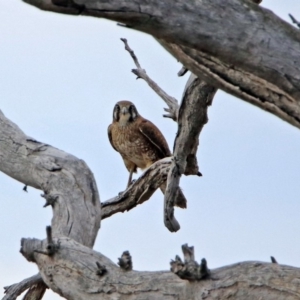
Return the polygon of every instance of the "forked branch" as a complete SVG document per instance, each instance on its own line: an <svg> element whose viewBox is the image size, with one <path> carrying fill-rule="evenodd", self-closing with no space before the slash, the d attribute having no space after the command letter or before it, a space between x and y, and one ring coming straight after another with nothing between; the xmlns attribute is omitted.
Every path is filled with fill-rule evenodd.
<svg viewBox="0 0 300 300"><path fill-rule="evenodd" d="M177 100L169 96L155 83L155 90L160 97L168 104L171 111L173 111L172 115L172 119L178 122L178 130L174 145L174 158L170 170L168 174L167 187L164 199L164 225L172 232L177 231L180 226L174 215L174 205L179 187L180 178L182 174L191 175L196 175L201 176L198 166L196 155L199 141L199 137L201 130L208 120L207 113L207 108L211 103L217 89L214 87L197 78L195 75L191 74L185 89L181 105L178 107ZM143 78L151 86L153 80L149 78L144 69L142 69L137 57L132 49L130 48L126 39L120 39L125 43L125 48L130 54L134 62L138 69L132 70L134 74L138 75L138 78ZM188 71L184 66L177 75L182 76Z"/></svg>
<svg viewBox="0 0 300 300"><path fill-rule="evenodd" d="M40 274L37 274L18 283L14 284L13 285L4 287L5 292L5 296L1 299L4 300L14 300L21 294L25 291L28 290L27 294L25 295L24 300L34 299L38 300L43 298L42 297L47 287L44 283ZM29 298L29 295L33 293L35 293L35 298ZM37 296L40 295L40 297Z"/></svg>
<svg viewBox="0 0 300 300"><path fill-rule="evenodd" d="M170 168L171 162L171 158L169 157L158 161L146 170L145 170L143 174L123 192L119 193L119 195L106 201L102 203L101 214L101 218L103 219L107 218L116 213L121 212L128 211L140 204L148 200L156 190L160 187L162 183L166 181L168 172Z"/></svg>
<svg viewBox="0 0 300 300"><path fill-rule="evenodd" d="M71 239L62 237L53 241L61 246L56 254L51 257L39 253L33 250L45 251L47 244L46 240L29 239L23 240L23 252L27 258L33 256L39 268L44 281L51 289L70 300L97 300L101 299L110 300L118 298L124 300L153 299L187 300L208 299L255 299L298 300L300 296L299 283L300 269L272 263L254 262L244 262L216 269L209 270L205 258L198 264L194 258L194 249L186 245L182 246L184 261L177 257L172 263L172 270L175 274L167 271L147 272L130 270L130 266L125 271L100 253L78 243Z"/></svg>
<svg viewBox="0 0 300 300"><path fill-rule="evenodd" d="M177 116L179 107L178 102L175 98L170 96L164 91L148 76L146 72L141 66L134 52L129 46L126 38L121 38L125 45L125 50L127 50L130 54L137 68L138 69L132 69L132 71L136 76L137 74L137 79L141 78L145 80L148 84L165 102L168 106L169 107L164 109L164 110L169 113L162 116L170 118L177 122Z"/></svg>
<svg viewBox="0 0 300 300"><path fill-rule="evenodd" d="M185 91L179 111L178 118L178 130L174 144L174 158L168 175L166 192L164 197L166 214L170 211L174 201L173 200L176 195L176 191L179 186L180 180L182 174L191 175L196 175L201 176L199 170L196 156L199 142L199 136L203 127L208 121L207 110L212 101L217 89L196 77L195 75L191 74L186 86Z"/></svg>

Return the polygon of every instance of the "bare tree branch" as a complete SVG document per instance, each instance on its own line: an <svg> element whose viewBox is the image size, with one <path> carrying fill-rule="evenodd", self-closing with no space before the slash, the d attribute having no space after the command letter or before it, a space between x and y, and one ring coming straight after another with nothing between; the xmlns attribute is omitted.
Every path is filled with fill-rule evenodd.
<svg viewBox="0 0 300 300"><path fill-rule="evenodd" d="M14 300L21 294L28 289L29 289L29 291L37 288L38 286L43 285L44 289L46 287L44 283L40 274L37 274L18 283L14 284L10 286L4 287L5 293L6 295L1 299L4 300ZM30 299L25 297L26 300Z"/></svg>
<svg viewBox="0 0 300 300"><path fill-rule="evenodd" d="M118 298L125 300L151 299L160 300L168 299L173 300L223 299L255 299L298 300L300 296L299 282L300 274L300 269L292 267L270 263L256 262L244 262L216 269L208 270L206 262L202 260L200 264L195 262L193 248L183 244L184 258L182 273L177 271L178 275L190 275L189 280L197 280L192 283L187 280L183 280L173 273L168 271L147 272L131 270L125 271L100 253L82 245L71 239L63 237L53 241L61 245L59 251L52 257L45 256L33 250L45 251L47 244L46 240L42 241L35 239L25 239L22 244L23 252L27 257L33 256L39 268L44 281L53 291L70 300L110 300ZM107 271L98 276L98 264Z"/></svg>
<svg viewBox="0 0 300 300"><path fill-rule="evenodd" d="M74 14L78 5L84 6L84 9L77 9L77 13L114 20L141 31L151 34L175 57L194 74L212 85L263 109L300 128L300 50L298 46L300 42L300 31L279 18L270 11L259 6L248 0L233 0L225 4L223 0L208 0L188 2L179 0L175 3L171 0L159 1L153 0L149 1L143 0L132 1L116 0L83 0L63 1L59 6L55 5L49 0L23 0L44 10L52 10L57 12ZM218 23L215 17L221 15Z"/></svg>
<svg viewBox="0 0 300 300"><path fill-rule="evenodd" d="M167 187L164 199L164 224L171 232L175 232L179 230L180 226L174 215L174 205L178 194L180 178L183 173L187 175L201 175L198 169L196 154L198 146L199 135L203 126L207 121L207 106L210 105L217 89L205 83L192 74L185 89L182 103L180 107L180 119L178 116L178 106L173 113L173 120L178 121L178 131L174 146L174 159L168 177ZM144 78L148 82L153 82L146 74L146 72L142 69L134 51L130 48L126 39L120 39L125 43L125 48L130 54L138 68L134 73L140 77ZM165 97L170 98L165 92L161 92L161 88L155 82L156 92L165 101ZM170 109L174 99L177 106L177 100L173 98L167 102ZM180 77L188 70L184 66L179 73ZM188 162L188 168L186 168Z"/></svg>
<svg viewBox="0 0 300 300"><path fill-rule="evenodd" d="M208 122L207 110L217 90L216 88L208 84L191 74L186 86L185 91L179 111L178 118L178 130L174 144L174 157L168 176L167 183L167 187L164 198L165 206L165 212L164 216L168 217L169 212L173 213L174 200L180 181L181 174L192 175L196 175L201 176L198 167L196 155L198 147L200 133L203 127Z"/></svg>
<svg viewBox="0 0 300 300"><path fill-rule="evenodd" d="M0 152L0 170L8 175L25 184L43 190L45 199L56 199L51 204L53 210L52 227L52 235L49 231L49 241L51 241L51 237L68 236L87 246L92 247L96 238L100 224L101 216L101 208L96 183L92 173L84 162L69 154L43 143L41 143L27 136L21 131L19 127L5 117L0 110L0 139L1 143ZM45 286L42 282L31 287L25 296L25 300L41 299L45 291ZM14 289L19 291L39 278L33 277L7 290L8 295L4 296L8 299L17 293ZM53 253L49 247L48 253Z"/></svg>
<svg viewBox="0 0 300 300"><path fill-rule="evenodd" d="M121 193L117 196L102 203L102 211L101 218L104 219L116 213L121 212L128 211L138 205L141 204L149 199L155 191L159 188L162 183L166 181L168 172L170 168L171 162L172 157L168 157L158 161L146 170L144 172L134 183L130 185L128 189Z"/></svg>
<svg viewBox="0 0 300 300"><path fill-rule="evenodd" d="M5 117L0 110L0 138L1 142L0 153L0 170L9 176L27 185L44 191L44 197L53 197L57 199L52 206L53 211L52 226L52 233L54 237L65 236L71 237L85 245L92 247L96 238L100 224L101 216L101 210L98 192L94 176L87 166L84 161L80 160L73 156L51 146L37 141L27 136L21 131L19 127Z"/></svg>
<svg viewBox="0 0 300 300"><path fill-rule="evenodd" d="M24 296L22 300L41 300L43 297L46 291L47 287L44 282L41 282L33 286L31 286Z"/></svg>
<svg viewBox="0 0 300 300"><path fill-rule="evenodd" d="M165 92L148 76L146 72L141 66L134 52L129 46L126 38L121 38L125 45L125 49L129 52L137 68L138 69L132 69L132 71L136 76L137 74L137 79L141 78L145 80L148 84L165 102L168 106L169 107L164 109L164 110L169 113L162 116L166 117L170 118L177 122L177 117L178 109L179 107L178 102L175 98L170 96Z"/></svg>
<svg viewBox="0 0 300 300"><path fill-rule="evenodd" d="M83 162L59 150L25 136L19 128L0 114L0 170L25 184L44 190L44 197L53 210L53 236L48 228L48 240L22 239L22 253L28 260L37 263L44 281L53 291L69 299L100 299L109 300L117 297L126 300L140 299L141 294L147 299L202 299L206 298L225 299L255 299L260 297L266 299L299 299L299 269L280 265L254 262L238 264L209 271L205 259L199 264L194 261L194 253L189 246L184 247L185 263L176 258L172 265L173 271L183 278L198 280L205 277L209 279L191 284L169 272L146 272L126 271L118 267L107 258L91 249L97 233L101 217L100 204L96 186L92 173ZM189 69L200 78L272 113L300 128L300 83L299 34L268 12L258 8L246 0L233 0L225 6L223 0L184 2L167 0L163 1L85 0L25 0L43 9L72 14L85 14L117 20L128 26L151 34ZM174 163L166 165L164 170L156 171L160 180L164 180L169 169L169 188L173 191L183 173L195 174L199 172L197 162L193 158L197 149L199 133L205 123L203 118L199 123L191 122L192 132L187 134L179 130L174 147ZM103 204L103 211L107 207L106 217L118 211L123 211L149 199L155 186L144 183L145 189L142 193L132 188L131 192L139 196L139 201L128 201L131 193ZM173 119L184 125L186 116L195 117L194 111L190 111L190 102L184 98L179 113L173 114ZM172 200L167 194L165 203L166 221L174 216ZM191 140L186 151L181 144L189 134ZM222 21L214 22L219 9L222 9ZM205 118L207 106L211 101L208 96L202 113ZM207 85L212 99L216 89ZM153 180L150 175L159 166L154 166L149 172L149 180ZM49 251L49 245L60 245L53 251ZM142 178L135 188L142 186ZM46 289L42 285L41 294ZM27 295L31 300L30 289ZM222 25L222 31L217 30ZM170 14L169 18L162 17ZM286 48L292 49L287 53Z"/></svg>

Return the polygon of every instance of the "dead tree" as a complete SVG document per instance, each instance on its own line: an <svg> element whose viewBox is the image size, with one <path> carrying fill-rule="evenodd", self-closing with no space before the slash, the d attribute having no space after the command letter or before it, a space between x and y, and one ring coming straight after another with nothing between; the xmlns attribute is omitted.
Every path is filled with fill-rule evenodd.
<svg viewBox="0 0 300 300"><path fill-rule="evenodd" d="M121 255L118 266L100 253L92 250L100 225L100 221L118 212L128 210L148 200L161 183L167 180L167 190L165 196L165 225L171 231L175 219L172 200L182 174L199 176L196 155L200 131L207 121L207 108L212 102L217 87L268 111L295 126L300 128L300 80L299 76L300 60L300 34L295 28L279 19L272 13L247 0L233 0L225 2L221 0L185 1L167 1L79 0L23 0L42 9L62 13L103 17L120 22L124 26L151 34L184 65L183 74L187 68L193 72L187 84L183 98L180 104L161 90L145 73L125 40L123 40L137 67L133 72L145 80L167 103L167 116L178 122L178 131L174 144L173 157L156 162L135 182L125 191L114 198L100 204L97 187L92 173L84 162L69 154L29 137L15 124L0 113L0 170L25 184L43 190L46 204L53 208L52 225L46 228L46 240L21 239L21 252L27 260L36 263L40 273L7 288L5 299L14 299L22 292L28 289L25 299L42 299L46 286L67 299L256 299L300 299L300 269L281 265L272 257L272 263L246 262L209 271L205 258L198 263L195 259L193 247L182 246L184 260L177 256L171 262L171 272L139 272L132 270L132 258L127 250Z"/></svg>

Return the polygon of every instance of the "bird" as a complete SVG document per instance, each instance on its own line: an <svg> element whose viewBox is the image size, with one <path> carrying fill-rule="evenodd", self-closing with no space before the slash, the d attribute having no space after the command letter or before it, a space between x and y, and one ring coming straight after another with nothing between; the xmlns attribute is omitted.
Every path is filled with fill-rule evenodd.
<svg viewBox="0 0 300 300"><path fill-rule="evenodd" d="M150 121L144 118L139 114L135 105L131 102L127 100L123 100L116 103L113 110L113 121L108 127L108 134L109 140L113 148L120 154L129 173L129 177L127 187L132 183L132 175L137 172L137 167L143 170L149 167L154 163L159 160L172 155L165 138L159 129ZM186 208L187 201L180 188L178 189L178 193L176 194L175 205L182 208ZM163 193L165 193L166 187L166 183L163 183L160 187Z"/></svg>

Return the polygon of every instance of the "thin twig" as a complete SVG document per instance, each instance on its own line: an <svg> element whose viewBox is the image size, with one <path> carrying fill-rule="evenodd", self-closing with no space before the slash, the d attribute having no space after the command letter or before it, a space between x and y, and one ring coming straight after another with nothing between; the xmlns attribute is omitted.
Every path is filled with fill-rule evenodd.
<svg viewBox="0 0 300 300"><path fill-rule="evenodd" d="M289 14L289 16L294 24L296 24L300 29L300 22L293 17L293 15Z"/></svg>
<svg viewBox="0 0 300 300"><path fill-rule="evenodd" d="M164 91L148 76L146 72L141 66L139 62L137 57L134 52L129 46L127 40L128 39L122 38L121 39L125 45L125 50L128 51L134 62L137 68L138 69L132 69L132 71L136 76L137 74L137 79L141 78L145 80L148 84L165 102L168 106L168 108L164 108L164 110L169 113L162 116L170 118L177 122L177 116L179 107L178 102L175 98L170 96Z"/></svg>

